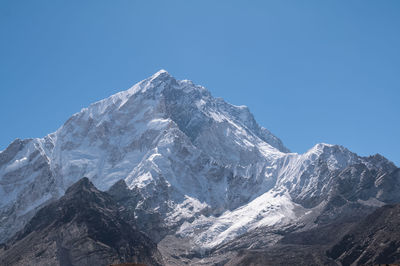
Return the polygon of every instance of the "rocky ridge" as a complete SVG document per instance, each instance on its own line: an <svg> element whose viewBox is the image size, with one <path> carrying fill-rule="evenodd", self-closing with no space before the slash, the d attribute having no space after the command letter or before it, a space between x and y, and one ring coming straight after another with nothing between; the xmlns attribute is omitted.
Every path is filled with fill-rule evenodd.
<svg viewBox="0 0 400 266"><path fill-rule="evenodd" d="M163 261L155 243L136 229L133 220L129 223L121 218L122 214L119 206L107 193L98 191L86 177L69 187L64 196L39 210L23 229L12 238L0 251L0 265L109 265L113 263L129 262L134 263L143 263L147 265L162 265Z"/></svg>

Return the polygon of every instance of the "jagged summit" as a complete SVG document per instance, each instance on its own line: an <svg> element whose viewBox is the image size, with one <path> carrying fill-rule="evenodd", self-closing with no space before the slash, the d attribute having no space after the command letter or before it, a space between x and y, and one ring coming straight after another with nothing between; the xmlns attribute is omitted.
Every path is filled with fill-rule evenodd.
<svg viewBox="0 0 400 266"><path fill-rule="evenodd" d="M94 191L95 189L94 185L93 185L87 177L84 177L72 185L66 190L65 195L72 194L76 193L80 191Z"/></svg>
<svg viewBox="0 0 400 266"><path fill-rule="evenodd" d="M169 72L164 69L162 69L160 70L155 73L149 78L147 78L151 80L160 79L164 80L168 79L172 79L176 80Z"/></svg>
<svg viewBox="0 0 400 266"><path fill-rule="evenodd" d="M169 72L168 71L164 69L161 69L154 74L153 75L153 76L157 76L162 74L166 74L169 75Z"/></svg>

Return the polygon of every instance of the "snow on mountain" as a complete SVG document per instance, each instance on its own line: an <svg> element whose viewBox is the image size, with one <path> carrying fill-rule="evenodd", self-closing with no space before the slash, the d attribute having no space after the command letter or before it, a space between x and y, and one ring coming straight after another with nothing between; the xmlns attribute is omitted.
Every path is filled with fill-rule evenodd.
<svg viewBox="0 0 400 266"><path fill-rule="evenodd" d="M55 132L41 139L16 140L5 150L0 153L0 241L7 239L23 226L39 207L62 196L67 188L85 175L101 190L106 190L122 178L129 188L141 194L137 207L159 215L162 224L183 236L191 237L196 245L208 248L231 239L257 227L284 225L294 221L304 214L307 208L313 208L325 200L335 174L354 164L364 164L371 168L392 170L396 167L383 158L368 159L362 158L340 146L319 144L304 154L290 153L280 140L265 128L259 126L247 107L231 105L219 98L215 98L203 87L186 80L177 80L163 69L127 90L95 103L75 114Z"/></svg>
<svg viewBox="0 0 400 266"><path fill-rule="evenodd" d="M205 249L214 247L218 245L234 239L242 234L259 227L271 227L277 225L284 225L292 222L301 215L304 215L305 211L300 205L293 203L287 192L270 190L248 203L232 211L227 210L218 217L212 216L206 217L202 215L192 223L186 222L181 226L177 234L183 237L188 237L193 239L194 247L201 247Z"/></svg>

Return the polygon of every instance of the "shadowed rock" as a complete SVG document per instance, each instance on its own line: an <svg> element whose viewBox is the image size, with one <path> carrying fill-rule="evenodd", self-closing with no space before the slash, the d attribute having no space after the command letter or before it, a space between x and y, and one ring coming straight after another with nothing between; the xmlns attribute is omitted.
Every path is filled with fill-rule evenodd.
<svg viewBox="0 0 400 266"><path fill-rule="evenodd" d="M97 190L87 178L83 178L68 189L63 197L38 211L28 224L0 250L0 265L107 265L125 262L136 263L143 263L147 265L162 265L162 260L156 245L150 239L123 220L117 204L107 193Z"/></svg>
<svg viewBox="0 0 400 266"><path fill-rule="evenodd" d="M400 264L400 204L394 205L387 205L378 209L355 226L335 245L327 252L327 255L339 261L344 265L364 265L387 264Z"/></svg>

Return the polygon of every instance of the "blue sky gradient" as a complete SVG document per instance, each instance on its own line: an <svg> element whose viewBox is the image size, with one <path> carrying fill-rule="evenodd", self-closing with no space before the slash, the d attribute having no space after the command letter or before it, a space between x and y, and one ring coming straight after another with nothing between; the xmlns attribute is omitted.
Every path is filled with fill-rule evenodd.
<svg viewBox="0 0 400 266"><path fill-rule="evenodd" d="M0 4L0 126L0 151L16 138L42 137L56 130L74 113L93 102L125 89L163 68L179 79L189 79L208 88L214 96L223 98L230 103L248 106L258 122L279 137L290 150L301 153L320 142L340 144L363 156L380 153L400 166L400 103L400 0L373 1L366 0L352 1L153 1L41 1L20 1L2 0Z"/></svg>

